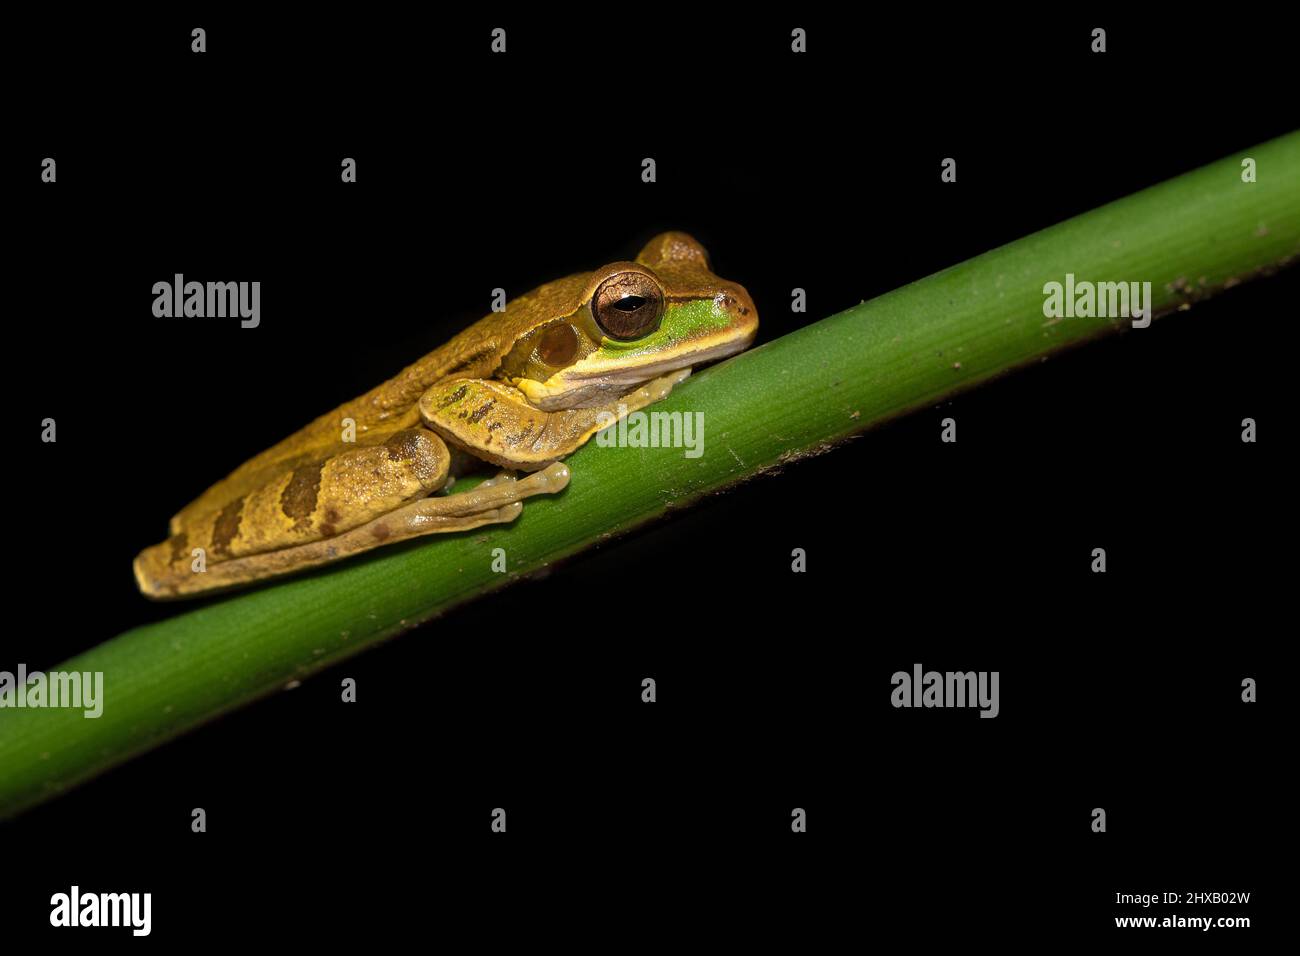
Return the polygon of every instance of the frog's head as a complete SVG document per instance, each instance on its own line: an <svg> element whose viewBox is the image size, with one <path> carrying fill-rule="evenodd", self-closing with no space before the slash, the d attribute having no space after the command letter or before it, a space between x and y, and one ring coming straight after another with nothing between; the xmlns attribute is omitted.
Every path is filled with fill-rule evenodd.
<svg viewBox="0 0 1300 956"><path fill-rule="evenodd" d="M546 410L597 406L671 372L724 358L745 349L753 340L759 323L755 307L744 287L712 274L704 247L682 232L668 232L651 239L634 262L614 262L595 271L586 280L576 310L540 324L518 342L505 363L508 378L535 407Z"/></svg>

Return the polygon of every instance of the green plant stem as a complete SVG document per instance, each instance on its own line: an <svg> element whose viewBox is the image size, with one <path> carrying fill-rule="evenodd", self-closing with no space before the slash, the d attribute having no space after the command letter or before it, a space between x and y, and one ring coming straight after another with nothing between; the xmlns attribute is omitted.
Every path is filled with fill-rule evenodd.
<svg viewBox="0 0 1300 956"><path fill-rule="evenodd" d="M1164 313L1295 259L1300 250L1300 133L1292 133L1056 225L821 321L689 379L654 410L706 413L705 455L689 460L680 450L585 447L569 458L574 481L560 497L530 499L515 525L418 541L340 567L236 595L121 634L55 668L61 671L103 671L105 704L98 720L71 709L0 709L0 817L9 816L185 731L497 587L705 495L1058 350L1129 326L1127 319L1044 318L1044 284L1072 273L1078 280L1151 282L1154 311ZM492 573L491 549L505 548L511 574ZM1242 183L1241 158L1256 159L1259 182Z"/></svg>

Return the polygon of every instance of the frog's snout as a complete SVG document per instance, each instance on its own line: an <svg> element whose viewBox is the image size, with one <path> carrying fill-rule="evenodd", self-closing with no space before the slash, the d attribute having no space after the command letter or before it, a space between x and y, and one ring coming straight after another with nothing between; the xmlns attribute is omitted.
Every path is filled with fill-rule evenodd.
<svg viewBox="0 0 1300 956"><path fill-rule="evenodd" d="M753 340L758 328L758 313L752 298L744 287L734 283L728 283L727 287L718 295L717 302L729 314L731 327L746 346Z"/></svg>

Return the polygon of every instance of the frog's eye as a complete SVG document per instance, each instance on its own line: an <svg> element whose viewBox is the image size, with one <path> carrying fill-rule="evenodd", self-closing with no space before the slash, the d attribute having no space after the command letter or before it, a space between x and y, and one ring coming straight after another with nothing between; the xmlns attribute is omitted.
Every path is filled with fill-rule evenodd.
<svg viewBox="0 0 1300 956"><path fill-rule="evenodd" d="M665 303L663 290L652 276L638 271L628 271L611 276L602 282L596 290L591 302L592 315L603 332L612 338L625 340L643 337L656 329L663 315Z"/></svg>

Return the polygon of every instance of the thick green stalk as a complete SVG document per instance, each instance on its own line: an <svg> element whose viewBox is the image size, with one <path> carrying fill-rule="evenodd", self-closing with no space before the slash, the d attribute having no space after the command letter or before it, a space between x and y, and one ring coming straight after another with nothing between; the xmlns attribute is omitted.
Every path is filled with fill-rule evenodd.
<svg viewBox="0 0 1300 956"><path fill-rule="evenodd" d="M1149 281L1157 315L1295 259L1300 250L1300 133L1293 133L1046 229L793 333L688 380L655 410L705 413L705 455L686 459L680 449L601 448L592 442L571 457L573 484L559 497L530 499L517 524L405 545L331 570L235 596L120 635L56 668L104 672L105 702L101 718L85 719L79 710L0 709L0 817L7 816L208 720L511 580L731 484L1054 351L1129 326L1126 319L1044 317L1044 284L1052 280ZM491 550L505 548L511 574L492 573ZM1241 158L1256 160L1259 182L1242 183ZM804 400L809 381L817 383L817 401Z"/></svg>

